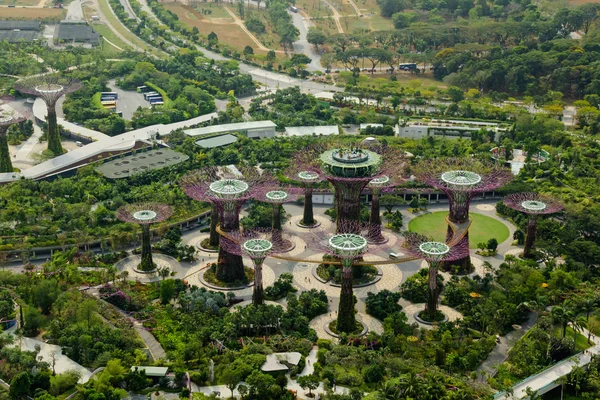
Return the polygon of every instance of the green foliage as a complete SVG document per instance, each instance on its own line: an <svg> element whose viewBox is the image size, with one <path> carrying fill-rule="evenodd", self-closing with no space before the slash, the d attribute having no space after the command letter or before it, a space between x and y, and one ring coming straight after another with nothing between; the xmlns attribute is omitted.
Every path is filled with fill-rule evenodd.
<svg viewBox="0 0 600 400"><path fill-rule="evenodd" d="M400 287L400 292L402 297L414 303L423 303L427 301L428 285L428 269L422 267L417 274L410 276ZM438 274L438 286L440 293L443 287L443 277Z"/></svg>
<svg viewBox="0 0 600 400"><path fill-rule="evenodd" d="M383 320L392 314L402 311L402 307L398 303L402 295L396 292L391 292L388 290L383 290L375 294L370 292L369 292L365 300L366 306L366 312L378 319Z"/></svg>
<svg viewBox="0 0 600 400"><path fill-rule="evenodd" d="M290 293L294 293L298 290L292 285L293 279L293 275L288 273L284 273L279 276L272 286L265 288L265 299L270 300L277 300L286 297Z"/></svg>
<svg viewBox="0 0 600 400"><path fill-rule="evenodd" d="M255 33L256 33L260 34L265 32L266 28L264 24L261 20L256 17L253 16L245 20L245 24L248 29L249 30Z"/></svg>
<svg viewBox="0 0 600 400"><path fill-rule="evenodd" d="M160 283L160 299L162 304L168 304L172 298L175 292L175 280L171 279L167 279L169 280L165 280Z"/></svg>

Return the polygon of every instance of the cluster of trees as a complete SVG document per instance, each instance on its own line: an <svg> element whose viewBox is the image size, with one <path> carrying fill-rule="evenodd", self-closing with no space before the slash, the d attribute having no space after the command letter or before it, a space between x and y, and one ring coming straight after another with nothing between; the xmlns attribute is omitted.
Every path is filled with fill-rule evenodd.
<svg viewBox="0 0 600 400"><path fill-rule="evenodd" d="M274 31L279 36L281 45L286 49L293 49L293 44L299 37L299 31L293 24L291 15L288 13L288 9L291 3L289 0L272 0L266 3L268 12L268 16Z"/></svg>

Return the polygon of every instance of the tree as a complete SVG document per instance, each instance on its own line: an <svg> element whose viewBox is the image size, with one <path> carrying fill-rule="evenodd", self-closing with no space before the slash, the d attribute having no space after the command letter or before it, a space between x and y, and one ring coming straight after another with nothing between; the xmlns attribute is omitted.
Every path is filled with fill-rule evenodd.
<svg viewBox="0 0 600 400"><path fill-rule="evenodd" d="M79 305L77 309L77 316L79 320L86 322L87 330L89 331L91 327L94 320L94 317L97 311L97 304L95 300L90 298L83 300Z"/></svg>
<svg viewBox="0 0 600 400"><path fill-rule="evenodd" d="M41 280L34 286L33 291L34 304L40 308L43 314L48 315L50 312L52 305L58 297L59 293L58 282L52 278L48 280Z"/></svg>
<svg viewBox="0 0 600 400"><path fill-rule="evenodd" d="M222 374L221 378L227 387L231 392L231 396L234 397L234 390L240 381L241 379L238 372L231 368L227 368Z"/></svg>
<svg viewBox="0 0 600 400"><path fill-rule="evenodd" d="M487 243L487 249L493 251L493 252L497 251L498 243L497 239L495 238L490 238Z"/></svg>
<svg viewBox="0 0 600 400"><path fill-rule="evenodd" d="M250 386L250 395L259 398L271 398L275 396L269 394L271 387L276 385L275 378L258 370L254 370L246 379L246 383Z"/></svg>
<svg viewBox="0 0 600 400"><path fill-rule="evenodd" d="M245 397L249 392L249 388L248 386L244 384L240 384L237 389L242 399L246 398Z"/></svg>
<svg viewBox="0 0 600 400"><path fill-rule="evenodd" d="M399 12L392 15L392 20L395 28L397 29L401 29L406 28L410 25L414 18L414 14L406 12Z"/></svg>
<svg viewBox="0 0 600 400"><path fill-rule="evenodd" d="M326 36L325 35L322 31L315 27L310 27L307 34L307 40L310 44L314 45L316 50L318 51L318 46L324 44L326 40Z"/></svg>
<svg viewBox="0 0 600 400"><path fill-rule="evenodd" d="M207 37L208 41L208 47L212 47L217 45L218 43L218 37L215 33L211 31L208 35Z"/></svg>
<svg viewBox="0 0 600 400"><path fill-rule="evenodd" d="M451 86L446 90L446 94L450 97L451 101L456 102L458 102L464 99L464 91L459 88L455 86Z"/></svg>
<svg viewBox="0 0 600 400"><path fill-rule="evenodd" d="M252 47L248 45L244 47L243 54L247 56L248 55L253 55L254 53L254 51Z"/></svg>
<svg viewBox="0 0 600 400"><path fill-rule="evenodd" d="M10 387L9 394L10 398L15 400L22 399L28 396L30 391L31 383L30 375L26 372L21 372L14 376L10 383Z"/></svg>
<svg viewBox="0 0 600 400"><path fill-rule="evenodd" d="M160 285L160 299L162 304L168 304L173 297L173 296L175 292L175 280L171 279L167 279L169 280L162 281Z"/></svg>
<svg viewBox="0 0 600 400"><path fill-rule="evenodd" d="M305 390L308 389L309 391L308 397L312 397L312 390L313 390L317 389L320 383L320 381L319 377L313 374L309 375L306 375L298 377L297 381L301 388Z"/></svg>

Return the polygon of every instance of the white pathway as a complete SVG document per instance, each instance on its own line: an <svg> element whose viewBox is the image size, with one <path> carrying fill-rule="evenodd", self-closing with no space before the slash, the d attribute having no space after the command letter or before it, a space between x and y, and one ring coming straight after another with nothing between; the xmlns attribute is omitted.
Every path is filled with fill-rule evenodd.
<svg viewBox="0 0 600 400"><path fill-rule="evenodd" d="M584 352L568 358L541 372L528 378L513 386L513 394L512 396L503 392L496 395L493 399L497 400L520 399L528 398L526 392L527 388L538 391L538 396L546 393L558 386L555 382L560 378L570 373L575 366L586 367L593 355L600 355L600 338L592 334L591 339L594 345ZM585 328L581 333L587 337L589 333Z"/></svg>

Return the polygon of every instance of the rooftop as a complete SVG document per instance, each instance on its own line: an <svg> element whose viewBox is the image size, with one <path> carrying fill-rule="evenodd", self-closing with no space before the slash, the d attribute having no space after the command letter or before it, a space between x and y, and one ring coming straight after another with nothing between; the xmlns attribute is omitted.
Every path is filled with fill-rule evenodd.
<svg viewBox="0 0 600 400"><path fill-rule="evenodd" d="M140 173L155 169L159 169L178 164L190 158L186 155L169 149L162 148L160 149L152 150L121 158L114 159L103 164L95 169L107 178L116 179L123 178L131 176L137 173Z"/></svg>
<svg viewBox="0 0 600 400"><path fill-rule="evenodd" d="M298 365L301 359L302 355L297 352L284 352L280 353L276 353L270 354L266 356L266 362L262 365L261 370L265 372L283 371L287 371L290 369L284 364Z"/></svg>
<svg viewBox="0 0 600 400"><path fill-rule="evenodd" d="M188 129L183 132L189 136L198 136L212 134L251 130L256 129L275 128L276 124L271 121L252 121L248 122L236 123L216 125L200 128Z"/></svg>
<svg viewBox="0 0 600 400"><path fill-rule="evenodd" d="M40 28L40 21L34 20L0 20L0 30L12 30L16 29L25 30L33 30L38 31Z"/></svg>
<svg viewBox="0 0 600 400"><path fill-rule="evenodd" d="M151 377L163 377L167 375L168 367L164 367L144 366L132 366L130 371L134 371L136 370L145 372L145 375Z"/></svg>
<svg viewBox="0 0 600 400"><path fill-rule="evenodd" d="M314 126L292 127L286 127L285 131L286 136L301 136L320 135L324 136L333 135L339 135L339 127L336 125L331 125L329 126Z"/></svg>
<svg viewBox="0 0 600 400"><path fill-rule="evenodd" d="M55 39L63 41L88 42L94 44L99 44L100 36L90 25L85 24L62 21L57 25L54 37Z"/></svg>
<svg viewBox="0 0 600 400"><path fill-rule="evenodd" d="M22 41L27 42L31 42L39 38L39 32L35 30L0 30L0 41L6 41L10 43L17 43Z"/></svg>
<svg viewBox="0 0 600 400"><path fill-rule="evenodd" d="M213 148L225 146L236 142L239 139L235 135L231 134L227 134L223 135L197 140L195 144L203 148Z"/></svg>

